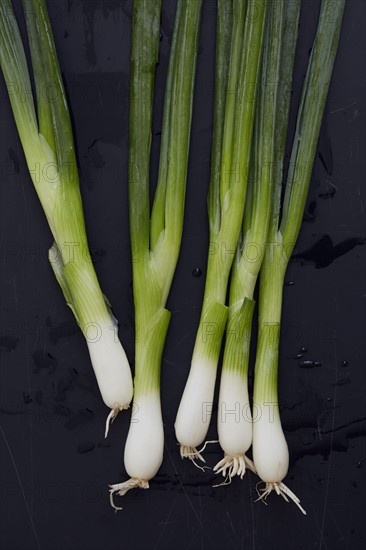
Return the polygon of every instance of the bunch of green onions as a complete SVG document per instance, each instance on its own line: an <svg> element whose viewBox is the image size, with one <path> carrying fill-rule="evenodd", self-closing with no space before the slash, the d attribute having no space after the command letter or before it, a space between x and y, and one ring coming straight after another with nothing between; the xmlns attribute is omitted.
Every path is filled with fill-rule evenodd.
<svg viewBox="0 0 366 550"><path fill-rule="evenodd" d="M223 245L231 251L238 242L231 280L227 330L219 397L218 422L219 441L225 453L213 470L223 474L227 483L236 475L243 477L247 466L266 483L258 498L265 500L272 490L287 500L291 499L305 513L298 499L282 481L288 470L288 448L282 431L278 407L277 380L282 294L285 272L300 230L325 105L337 50L345 0L322 0L318 27L303 87L282 209L281 202L284 157L290 102L290 95L301 1L280 0L270 4L266 18L264 6L255 19L244 2L228 2L218 2L216 77L212 173L209 196L210 250L221 250ZM178 411L175 427L183 458L204 460L201 454L197 447L206 437L211 413L217 365L226 317L224 310L229 258L210 254L208 260L207 276L203 307L189 376ZM240 83L236 89L236 79L243 80L252 67L262 66L256 107L253 144L251 134L254 111L244 120L247 133L244 140L237 128L243 120L243 102L238 101L233 108L232 90L241 93ZM253 422L248 393L247 377L252 317L254 308L253 295L260 269L259 314L259 333L256 357L253 405L256 410ZM237 182L239 190L226 227L225 223L235 185L232 175L240 158L241 168ZM256 51L252 43L250 48L251 58L245 58L247 36L255 37L254 25L265 25L265 35L257 33ZM216 323L217 331L204 339L204 326L206 322ZM236 8L232 32L227 13L231 6ZM224 177L227 166L231 167L229 186ZM246 196L250 151L252 167ZM253 443L253 462L245 455ZM230 56L229 73L225 73L225 61ZM238 58L239 52L244 52L240 71ZM218 176L215 170L215 162L222 166ZM239 42L245 28L243 46ZM264 44L262 57L260 52L263 39ZM222 237L227 227L231 230Z"/></svg>
<svg viewBox="0 0 366 550"><path fill-rule="evenodd" d="M288 172L284 179L284 159L301 0L217 0L216 60L213 143L208 208L210 238L205 291L190 371L174 424L182 458L205 461L199 446L205 441L211 417L218 362L225 329L226 336L220 385L217 429L224 456L214 468L229 484L234 476L243 477L247 467L258 475L265 484L258 497L265 500L272 491L303 509L297 496L282 482L288 472L289 454L280 419L277 382L283 286L286 270L300 230L327 96L338 46L345 0L321 0L318 26L304 81ZM178 0L166 85L158 180L152 208L149 199L151 134L156 64L159 56L161 0L134 0L132 36L129 153L129 207L136 334L134 396L135 409L125 446L124 463L130 480L110 486L111 506L115 492L122 497L130 488L147 488L163 462L164 436L160 399L160 364L171 316L166 306L178 259L183 229L185 196L202 0ZM129 363L118 337L118 324L98 283L88 247L70 117L45 0L23 0L35 87L33 94L25 52L11 0L0 0L0 62L27 164L54 240L48 256L55 276L84 335L103 400L110 409L105 432L120 410L129 407L133 390ZM248 368L255 289L259 274L259 329L256 353L253 404L253 416L248 389ZM252 444L253 461L246 455ZM225 304L229 286L229 304Z"/></svg>
<svg viewBox="0 0 366 550"><path fill-rule="evenodd" d="M252 319L254 308L253 294L264 256L272 205L273 182L276 168L281 164L275 161L275 150L278 139L278 121L280 114L285 118L288 114L290 96L287 92L291 87L291 80L300 8L300 0L295 1L282 0L271 3L267 16L265 45L263 55L252 149L252 171L248 186L248 190L243 220L242 232L232 270L230 289L229 313L221 377L217 425L220 445L226 454L213 469L230 480L234 474L243 477L246 465L255 472L254 463L245 455L252 443L252 417L248 391L248 367Z"/></svg>
<svg viewBox="0 0 366 550"><path fill-rule="evenodd" d="M36 105L33 97L30 77L23 45L11 0L0 0L0 63L4 76L16 124L32 180L47 219L54 241L49 253L49 259L56 278L71 309L86 339L93 367L104 402L111 410L107 423L122 409L128 408L133 392L131 372L126 355L118 338L117 322L111 311L110 305L100 288L90 255L86 233L70 117L45 0L22 0L31 55L35 88Z"/></svg>
<svg viewBox="0 0 366 550"><path fill-rule="evenodd" d="M218 0L218 8L216 81L219 86L215 101L215 133L213 141L212 170L209 195L210 251L208 258L204 300L189 375L179 407L175 423L175 430L182 458L205 460L197 448L205 439L211 415L216 375L222 339L228 314L225 302L230 271L241 228L246 195L257 92L263 46L267 4L266 0L244 1ZM229 70L224 69L229 58ZM207 327L215 327L208 332Z"/></svg>

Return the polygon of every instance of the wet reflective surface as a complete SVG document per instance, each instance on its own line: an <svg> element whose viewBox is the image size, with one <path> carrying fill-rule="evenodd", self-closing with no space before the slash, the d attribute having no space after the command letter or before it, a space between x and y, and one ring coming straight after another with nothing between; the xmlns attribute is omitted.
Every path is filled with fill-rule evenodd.
<svg viewBox="0 0 366 550"><path fill-rule="evenodd" d="M107 486L126 479L122 455L131 413L123 412L114 422L107 441L102 438L107 410L101 401L84 342L48 265L47 250L53 242L28 174L1 78L0 129L0 154L2 174L0 190L1 285L0 382L0 547L6 549L84 550L121 549L264 550L332 550L364 548L365 448L366 421L365 400L365 177L364 2L349 0L346 10L341 43L318 150L303 228L285 282L279 384L281 414L290 451L290 469L286 482L299 497L308 514L305 519L295 507L272 495L267 505L255 502L257 478L250 474L226 487L212 488L217 481L211 470L201 471L180 459L172 425L188 372L203 292L208 241L206 198L208 185L212 120L215 2L207 0L204 9L187 188L186 221L180 258L168 305L173 314L162 365L162 401L166 439L164 462L149 491L134 491L117 502L125 508L116 517L109 505ZM120 324L120 336L133 362L133 312L127 206L128 93L131 0L79 1L53 0L48 3L73 118L88 232L93 257L102 287ZM171 0L164 3L152 146L152 181L156 179L164 86L175 5ZM316 1L305 1L302 14L293 106L297 104L317 18ZM221 456L218 445L208 445L204 456L212 468ZM216 439L215 416L207 438Z"/></svg>

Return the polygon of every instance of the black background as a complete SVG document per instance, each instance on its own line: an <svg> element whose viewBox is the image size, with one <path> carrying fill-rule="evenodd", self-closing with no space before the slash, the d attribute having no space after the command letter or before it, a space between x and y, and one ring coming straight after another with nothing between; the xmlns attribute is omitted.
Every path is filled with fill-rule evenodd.
<svg viewBox="0 0 366 550"><path fill-rule="evenodd" d="M287 481L308 512L307 516L272 494L267 506L254 502L257 479L250 474L226 487L212 488L215 479L209 469L204 475L187 461L181 461L174 436L173 423L189 367L204 285L208 238L206 199L208 185L212 119L215 19L215 0L206 0L203 11L187 189L185 225L180 258L168 303L173 315L162 366L162 401L166 439L164 462L149 491L134 491L123 498L124 510L115 516L109 505L107 485L127 478L123 468L123 449L129 423L129 413L120 414L106 442L102 441L106 410L101 401L84 342L46 260L51 236L27 171L2 78L0 85L1 230L0 439L0 548L6 550L190 549L195 550L360 549L365 541L365 352L365 250L362 239L365 235L365 96L365 1L348 0L339 51L317 153L305 219L296 250L300 256L290 264L285 291L280 366L280 403L292 460ZM110 299L119 322L121 338L133 362L133 315L127 203L128 105L131 1L48 1L60 62L67 87L74 125L88 233L102 288ZM156 176L164 85L175 10L174 0L163 0L160 63L157 72L152 168L152 182ZM318 1L303 0L293 102L295 110L316 26ZM216 444L206 450L208 464L213 466L222 454ZM313 368L301 368L301 360L314 360L322 364ZM216 438L215 418L208 437ZM295 358L303 346L308 350L302 358ZM191 275L196 268L203 270L201 278Z"/></svg>

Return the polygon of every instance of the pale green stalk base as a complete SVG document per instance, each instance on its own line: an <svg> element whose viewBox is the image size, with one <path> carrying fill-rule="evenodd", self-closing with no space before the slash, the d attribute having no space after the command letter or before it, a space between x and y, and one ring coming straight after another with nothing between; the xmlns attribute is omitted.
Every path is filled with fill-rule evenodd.
<svg viewBox="0 0 366 550"><path fill-rule="evenodd" d="M274 491L285 500L294 502L304 515L307 514L301 505L300 500L282 481L288 471L288 450L281 424L278 402L278 366L282 296L285 273L288 261L282 246L282 240L279 233L277 243L266 256L262 269L260 286L259 321L259 330L255 370L253 405L253 452L254 464L259 476L265 480L265 487L258 494L258 500L266 501L270 493ZM268 479L268 471L276 472L271 480Z"/></svg>
<svg viewBox="0 0 366 550"><path fill-rule="evenodd" d="M190 459L194 462L197 458L204 461L197 447L205 438L212 414L212 405L216 375L216 371L221 345L222 338L227 318L228 308L220 303L214 303L208 307L199 327L192 359L190 374L181 399L175 423L175 430L178 441L183 442L180 449L181 457Z"/></svg>
<svg viewBox="0 0 366 550"><path fill-rule="evenodd" d="M167 333L171 317L171 313L168 310L160 308L150 320L148 325L145 318L142 330L137 330L136 339L136 365L138 365L138 369L136 369L135 381L135 401L142 395L149 394L150 392L159 391L160 387L160 379L161 361ZM136 326L138 327L138 316Z"/></svg>
<svg viewBox="0 0 366 550"><path fill-rule="evenodd" d="M278 232L277 241L269 245L262 268L260 280L259 303L259 329L255 370L254 393L254 404L261 407L264 403L271 403L275 405L278 414L277 379L281 316L283 288L288 259L283 248L281 234Z"/></svg>

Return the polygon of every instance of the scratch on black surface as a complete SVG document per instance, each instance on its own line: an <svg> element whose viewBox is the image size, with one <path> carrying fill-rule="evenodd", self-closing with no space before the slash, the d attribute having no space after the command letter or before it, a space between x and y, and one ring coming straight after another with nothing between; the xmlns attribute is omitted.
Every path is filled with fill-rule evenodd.
<svg viewBox="0 0 366 550"><path fill-rule="evenodd" d="M163 523L161 523L162 527L159 534L158 538L154 547L154 550L157 550L159 543L162 538L165 531L167 525L171 523L175 523L176 522L171 522L169 521L172 513L174 509L175 505L178 495L176 492L174 500L170 508L169 509L167 516ZM169 450L167 448L167 450L169 454Z"/></svg>
<svg viewBox="0 0 366 550"><path fill-rule="evenodd" d="M327 502L329 490L330 477L330 473L332 464L332 454L334 435L335 417L336 411L336 407L334 407L333 412L332 421L332 425L330 438L330 442L329 459L327 477L324 505L323 509L323 513L320 539L319 550L321 550L323 545L326 549L327 547L326 543L324 539L324 532L326 516L327 508ZM337 402L336 401L337 391L337 387L336 383L338 379L338 370L336 367L335 374L335 379L333 399L333 403Z"/></svg>
<svg viewBox="0 0 366 550"><path fill-rule="evenodd" d="M188 495L184 485L181 480L178 472L174 464L173 459L172 460L170 449L166 448L169 458L170 461L174 471L178 479L179 484L196 518L202 530L206 533L210 540L211 540L211 538L205 526L202 522L191 500Z"/></svg>
<svg viewBox="0 0 366 550"><path fill-rule="evenodd" d="M234 535L235 537L236 533L236 532L233 524L229 513L227 509L226 515L227 514L229 522L230 525Z"/></svg>
<svg viewBox="0 0 366 550"><path fill-rule="evenodd" d="M252 532L252 550L255 550L255 536L254 517L254 511L253 492L251 480L251 476L249 475L248 477L250 502L251 506L251 512ZM243 549L243 545L242 543L242 547Z"/></svg>
<svg viewBox="0 0 366 550"><path fill-rule="evenodd" d="M83 12L84 16L83 18L85 38L86 55L89 64L94 67L97 62L97 58L94 41L95 39L94 24L96 7L95 2L91 2L89 7L87 3L83 3Z"/></svg>
<svg viewBox="0 0 366 550"><path fill-rule="evenodd" d="M33 519L31 513L25 494L23 486L16 463L3 429L0 424L0 430L4 440L12 462L16 475L22 494L23 498L27 511L32 527L37 544L38 548L41 549L40 541L39 540Z"/></svg>
<svg viewBox="0 0 366 550"><path fill-rule="evenodd" d="M330 114L333 114L347 110L348 108L357 104L358 102L357 100L347 105L337 109L333 111L330 111Z"/></svg>

